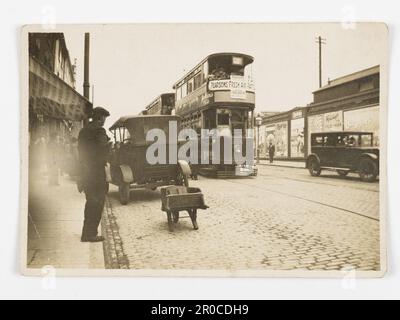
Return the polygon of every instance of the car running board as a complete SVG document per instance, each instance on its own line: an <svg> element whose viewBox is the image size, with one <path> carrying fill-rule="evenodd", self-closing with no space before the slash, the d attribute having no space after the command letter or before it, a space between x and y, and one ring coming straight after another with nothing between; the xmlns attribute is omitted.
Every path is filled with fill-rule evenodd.
<svg viewBox="0 0 400 320"><path fill-rule="evenodd" d="M337 170L349 172L352 171L351 169L338 167L329 167L321 166L320 169L327 170L337 171Z"/></svg>

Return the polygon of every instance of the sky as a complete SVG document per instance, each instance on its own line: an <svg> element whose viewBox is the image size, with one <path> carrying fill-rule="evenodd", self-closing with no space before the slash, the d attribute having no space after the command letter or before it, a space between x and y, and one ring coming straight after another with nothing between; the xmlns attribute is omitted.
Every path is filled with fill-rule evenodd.
<svg viewBox="0 0 400 320"><path fill-rule="evenodd" d="M236 52L248 54L254 57L253 73L256 89L256 112L267 111L285 111L298 106L304 106L312 102L312 92L318 89L318 45L315 38L321 36L326 39L326 43L322 48L322 77L323 85L327 83L328 78L332 79L383 63L386 49L385 44L386 29L383 24L369 23L358 24L353 28L345 28L339 23L327 23L321 24L312 23L308 24L149 24L69 26L63 30L72 62L77 58L76 90L82 94L83 74L84 32L90 32L90 84L94 86L94 106L102 106L108 109L111 114L106 123L107 128L121 116L137 114L160 93L173 92L172 85L207 55L218 52Z"/></svg>

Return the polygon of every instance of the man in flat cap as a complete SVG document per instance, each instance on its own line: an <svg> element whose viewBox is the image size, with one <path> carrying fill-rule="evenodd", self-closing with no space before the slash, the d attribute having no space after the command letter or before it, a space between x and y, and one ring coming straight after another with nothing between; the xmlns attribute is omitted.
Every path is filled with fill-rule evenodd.
<svg viewBox="0 0 400 320"><path fill-rule="evenodd" d="M100 223L105 201L105 196L108 191L108 183L106 182L105 167L107 163L108 151L109 151L108 144L109 139L103 127L106 119L110 114L107 110L101 107L95 107L92 113L92 121L87 124L79 133L78 142L79 158L81 166L80 173L80 178L78 184L78 188L80 192L84 191L86 198L86 202L84 212L84 222L81 239L82 242L99 242L104 240L103 236L98 236L98 227Z"/></svg>

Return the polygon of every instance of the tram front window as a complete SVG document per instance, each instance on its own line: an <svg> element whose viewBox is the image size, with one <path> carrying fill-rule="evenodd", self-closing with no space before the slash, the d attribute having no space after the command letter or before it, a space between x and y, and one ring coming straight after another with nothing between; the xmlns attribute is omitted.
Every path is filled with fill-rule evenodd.
<svg viewBox="0 0 400 320"><path fill-rule="evenodd" d="M221 56L210 58L208 62L209 64L208 69L210 72L209 76L210 80L218 80L229 79L231 75L244 76L244 64L243 59L235 60L233 56L227 55L229 56Z"/></svg>
<svg viewBox="0 0 400 320"><path fill-rule="evenodd" d="M229 114L218 114L218 126L229 126L230 122L229 124Z"/></svg>
<svg viewBox="0 0 400 320"><path fill-rule="evenodd" d="M224 136L231 136L230 119L230 114L225 112L218 112L217 117L217 126L219 135Z"/></svg>

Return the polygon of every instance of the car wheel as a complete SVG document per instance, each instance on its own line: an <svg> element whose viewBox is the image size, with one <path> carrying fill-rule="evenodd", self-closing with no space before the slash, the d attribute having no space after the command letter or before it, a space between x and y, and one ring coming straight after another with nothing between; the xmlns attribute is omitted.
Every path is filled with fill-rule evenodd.
<svg viewBox="0 0 400 320"><path fill-rule="evenodd" d="M128 204L130 197L130 185L127 183L121 183L119 186L119 196L121 204L124 205Z"/></svg>
<svg viewBox="0 0 400 320"><path fill-rule="evenodd" d="M178 173L176 178L175 180L175 184L179 186L184 186L189 187L188 177L185 175L183 173L181 169L178 169Z"/></svg>
<svg viewBox="0 0 400 320"><path fill-rule="evenodd" d="M321 172L319 161L315 158L311 158L308 163L308 169L311 176L319 176Z"/></svg>
<svg viewBox="0 0 400 320"><path fill-rule="evenodd" d="M337 172L340 176L344 177L348 175L349 171L341 170L337 170Z"/></svg>
<svg viewBox="0 0 400 320"><path fill-rule="evenodd" d="M378 174L378 169L377 165L373 160L369 159L363 159L360 161L359 168L359 173L361 180L367 182L371 182L375 181Z"/></svg>

